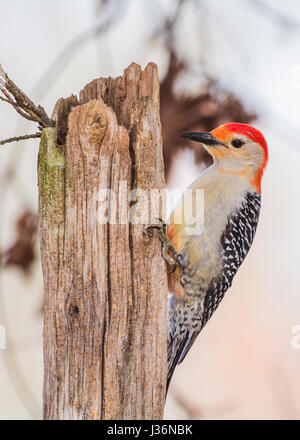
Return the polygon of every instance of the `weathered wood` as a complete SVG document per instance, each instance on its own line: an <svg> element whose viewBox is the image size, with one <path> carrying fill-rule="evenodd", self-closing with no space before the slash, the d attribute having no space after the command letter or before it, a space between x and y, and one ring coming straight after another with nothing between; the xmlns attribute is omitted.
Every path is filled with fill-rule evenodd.
<svg viewBox="0 0 300 440"><path fill-rule="evenodd" d="M120 78L98 79L87 85L81 93L79 105L73 96L69 101L59 100L53 118L57 123L57 131L51 127L44 130L39 155L39 205L42 261L45 290L44 356L45 373L44 382L44 418L52 419L158 419L163 417L166 376L166 344L167 286L165 266L161 254L161 246L157 239L149 240L143 234L144 228L151 222L150 215L144 224L133 224L139 214L139 207L123 195L137 188L146 192L136 193L138 202L153 189L164 188L164 175L159 107L159 87L156 66L150 63L144 71L133 63ZM116 196L110 195L108 209L111 220L116 216L116 224L99 222L103 206L102 191L109 188ZM68 131L64 130L68 116ZM59 145L66 138L65 145Z"/></svg>

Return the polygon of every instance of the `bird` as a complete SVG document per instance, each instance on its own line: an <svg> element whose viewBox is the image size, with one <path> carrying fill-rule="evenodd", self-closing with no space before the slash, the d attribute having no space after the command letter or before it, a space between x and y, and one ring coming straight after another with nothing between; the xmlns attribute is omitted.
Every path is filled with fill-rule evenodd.
<svg viewBox="0 0 300 440"><path fill-rule="evenodd" d="M167 338L168 362L167 391L176 366L184 360L200 332L214 313L232 283L234 277L247 254L252 244L258 223L261 204L261 185L262 177L268 161L268 146L263 134L257 129L247 124L237 123L226 123L209 132L185 132L180 134L185 138L201 143L212 157L213 162L185 191L165 224L162 220L157 228L162 242L162 252L169 268L168 275L168 285L170 296L168 310ZM194 221L203 221L202 230L193 231L190 227L191 210L197 208L196 190L203 191L203 210L199 209L202 218ZM183 205L189 189L190 205ZM176 219L181 218L183 206L185 210L182 222L176 223Z"/></svg>

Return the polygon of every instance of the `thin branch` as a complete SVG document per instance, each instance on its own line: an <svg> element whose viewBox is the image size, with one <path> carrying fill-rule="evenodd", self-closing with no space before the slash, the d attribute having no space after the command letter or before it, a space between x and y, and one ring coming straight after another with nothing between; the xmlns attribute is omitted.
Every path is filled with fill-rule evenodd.
<svg viewBox="0 0 300 440"><path fill-rule="evenodd" d="M4 98L1 96L0 95L0 100L1 100L10 104L11 104L11 100Z"/></svg>
<svg viewBox="0 0 300 440"><path fill-rule="evenodd" d="M52 127L56 124L49 118L45 110L40 105L36 106L31 100L10 78L5 71L0 63L0 90L5 97L6 98L1 97L1 100L6 102L13 106L18 113L23 117L31 121L38 123L40 127L44 128L48 127Z"/></svg>
<svg viewBox="0 0 300 440"><path fill-rule="evenodd" d="M39 138L41 137L41 133L37 132L38 133L26 135L15 137L10 138L0 141L0 146L4 145L8 143L17 142L22 140L26 140L35 138Z"/></svg>
<svg viewBox="0 0 300 440"><path fill-rule="evenodd" d="M6 102L13 106L14 108L21 116L30 121L37 122L39 123L39 119L38 121L36 117L31 117L33 116L29 115L20 109L17 102L16 102L12 99L11 98L9 94L6 89L1 89L1 91L6 97L7 98L0 97L2 101Z"/></svg>

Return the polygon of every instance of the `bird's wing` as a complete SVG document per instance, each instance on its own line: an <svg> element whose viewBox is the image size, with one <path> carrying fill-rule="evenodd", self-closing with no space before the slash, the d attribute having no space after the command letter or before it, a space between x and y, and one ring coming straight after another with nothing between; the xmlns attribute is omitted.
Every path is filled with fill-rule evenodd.
<svg viewBox="0 0 300 440"><path fill-rule="evenodd" d="M189 334L189 336L187 339L185 344L182 349L178 360L178 364L180 364L184 359L195 341L200 331L200 329Z"/></svg>
<svg viewBox="0 0 300 440"><path fill-rule="evenodd" d="M204 312L202 322L202 328L210 318L218 306L227 290L231 285L233 279L238 269L244 260L252 244L258 223L261 202L260 195L252 193L247 193L242 207L231 215L228 219L226 228L221 238L221 244L223 251L223 267L221 272L218 277L212 280L205 297L204 306Z"/></svg>
<svg viewBox="0 0 300 440"><path fill-rule="evenodd" d="M173 309L173 321L174 334L169 337L168 344L168 385L175 370L176 365L182 362L196 339L201 330L218 306L226 291L230 286L233 278L235 274L248 252L252 243L255 233L259 215L260 207L260 196L257 194L248 193L241 208L232 214L228 219L226 228L221 238L221 245L223 249L223 254L224 266L221 272L216 278L212 280L206 294L204 302L204 310L201 319L201 328L193 330L186 328L186 332L176 340L176 334L175 329L179 324L176 317L175 310ZM175 274L172 275L171 281L175 285Z"/></svg>

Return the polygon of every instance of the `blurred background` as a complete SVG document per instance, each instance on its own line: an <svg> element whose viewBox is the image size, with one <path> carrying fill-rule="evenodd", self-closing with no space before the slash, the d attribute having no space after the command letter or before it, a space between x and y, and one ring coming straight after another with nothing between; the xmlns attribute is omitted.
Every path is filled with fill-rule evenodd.
<svg viewBox="0 0 300 440"><path fill-rule="evenodd" d="M229 0L222 2L215 0L49 0L1 0L0 62L15 82L37 103L42 104L50 115L57 99L80 91L86 83L100 76L118 76L133 60L145 67L150 60L158 64L161 86L161 116L163 131L167 184L169 188L185 188L211 161L197 144L185 141L177 135L181 131L208 131L222 123L230 121L250 123L263 131L269 145L270 161L264 178L261 218L253 246L224 300L197 340L185 361L176 369L166 406L165 417L169 419L259 419L265 418L300 419L300 345L296 340L300 322L299 249L300 204L299 200L300 130L300 3L296 0ZM41 419L42 374L42 326L43 292L37 232L37 180L36 175L38 139L0 146L0 324L6 328L6 350L0 350L0 419ZM37 131L34 125L21 119L8 104L0 101L0 140Z"/></svg>

